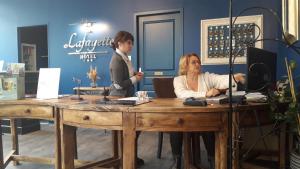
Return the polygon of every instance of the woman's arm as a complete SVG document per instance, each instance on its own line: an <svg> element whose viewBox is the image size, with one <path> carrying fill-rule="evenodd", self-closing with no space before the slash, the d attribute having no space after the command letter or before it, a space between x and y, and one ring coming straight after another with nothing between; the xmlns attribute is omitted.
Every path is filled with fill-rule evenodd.
<svg viewBox="0 0 300 169"><path fill-rule="evenodd" d="M207 92L196 92L191 90L187 88L183 77L181 76L177 77L175 77L173 82L174 90L175 93L178 98L182 98L195 97L205 97L206 93Z"/></svg>
<svg viewBox="0 0 300 169"><path fill-rule="evenodd" d="M210 73L206 72L204 76L205 80L208 81L209 87L209 89L215 88L218 89L228 89L229 87L229 75L220 75L212 73ZM232 83L232 87L234 88L234 91L237 87L237 85L233 79Z"/></svg>

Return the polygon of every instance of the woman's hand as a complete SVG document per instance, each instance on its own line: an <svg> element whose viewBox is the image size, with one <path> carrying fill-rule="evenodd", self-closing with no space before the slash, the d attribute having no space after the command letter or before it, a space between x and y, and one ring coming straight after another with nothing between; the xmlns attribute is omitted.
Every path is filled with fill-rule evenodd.
<svg viewBox="0 0 300 169"><path fill-rule="evenodd" d="M214 88L210 89L208 92L207 90L206 97L213 97L219 95L220 95L220 91L218 89Z"/></svg>
<svg viewBox="0 0 300 169"><path fill-rule="evenodd" d="M235 80L239 83L244 84L245 84L245 74L239 73L235 74L234 75Z"/></svg>
<svg viewBox="0 0 300 169"><path fill-rule="evenodd" d="M142 72L137 72L135 76L138 81L142 80L142 79L144 75L144 73Z"/></svg>

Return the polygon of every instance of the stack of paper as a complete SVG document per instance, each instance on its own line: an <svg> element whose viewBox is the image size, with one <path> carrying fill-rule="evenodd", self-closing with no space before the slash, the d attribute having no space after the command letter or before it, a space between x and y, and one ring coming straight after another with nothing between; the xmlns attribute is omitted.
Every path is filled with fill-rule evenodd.
<svg viewBox="0 0 300 169"><path fill-rule="evenodd" d="M252 92L254 93L249 93L245 95L245 96L247 100L247 101L258 102L266 102L267 100L267 96L264 95L259 92Z"/></svg>
<svg viewBox="0 0 300 169"><path fill-rule="evenodd" d="M247 93L244 91L233 91L232 94L232 96L243 96ZM229 93L225 93L228 95L229 95Z"/></svg>

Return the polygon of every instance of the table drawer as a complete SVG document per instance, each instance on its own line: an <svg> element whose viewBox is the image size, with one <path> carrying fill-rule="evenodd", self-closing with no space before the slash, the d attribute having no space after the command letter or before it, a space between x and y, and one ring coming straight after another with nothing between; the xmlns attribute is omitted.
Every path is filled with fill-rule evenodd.
<svg viewBox="0 0 300 169"><path fill-rule="evenodd" d="M28 118L47 119L53 119L54 117L53 108L52 106L48 106L30 105L1 105L0 108L0 117L4 117L21 118Z"/></svg>
<svg viewBox="0 0 300 169"><path fill-rule="evenodd" d="M136 113L137 119L136 123L137 129L144 130L150 130L148 131L161 129L161 131L173 131L175 128L178 131L209 131L213 130L220 129L224 123L223 124L221 113L159 113L161 114L155 113Z"/></svg>
<svg viewBox="0 0 300 169"><path fill-rule="evenodd" d="M79 124L88 125L107 126L121 126L122 124L122 112L104 112L90 111L72 110L64 109L62 112L62 118L64 122L67 122Z"/></svg>

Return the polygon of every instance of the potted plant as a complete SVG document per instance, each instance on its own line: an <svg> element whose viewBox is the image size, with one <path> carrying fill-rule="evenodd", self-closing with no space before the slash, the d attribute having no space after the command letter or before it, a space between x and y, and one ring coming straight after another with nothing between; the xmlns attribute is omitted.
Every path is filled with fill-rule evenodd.
<svg viewBox="0 0 300 169"><path fill-rule="evenodd" d="M295 136L295 140L293 149L290 155L290 169L300 169L300 109L299 96L296 91L294 84L295 79L293 76L293 72L296 68L296 62L292 60L289 62L285 59L287 71L287 79L281 83L277 84L277 90L273 93L271 93L269 101L270 105L271 112L273 113L273 118L277 121L288 124L291 132Z"/></svg>
<svg viewBox="0 0 300 169"><path fill-rule="evenodd" d="M91 84L90 84L92 88L96 88L97 86L97 80L101 78L96 74L98 74L97 71L97 67L93 68L91 64L89 72L87 72L87 77L91 80Z"/></svg>

